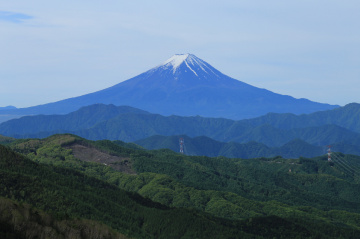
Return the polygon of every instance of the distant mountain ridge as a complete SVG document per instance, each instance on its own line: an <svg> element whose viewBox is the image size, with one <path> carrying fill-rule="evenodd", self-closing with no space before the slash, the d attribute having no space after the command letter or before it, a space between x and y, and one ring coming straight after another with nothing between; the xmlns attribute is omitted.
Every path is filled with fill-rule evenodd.
<svg viewBox="0 0 360 239"><path fill-rule="evenodd" d="M298 139L314 146L322 146L330 144L335 144L339 146L339 151L358 154L357 146L360 142L360 126L357 120L360 116L360 104L351 104L337 109L298 116L289 114L271 114L251 120L243 120L237 121L218 118L164 116L129 107L119 107L112 105L95 104L66 115L51 115L27 116L0 124L0 134L17 138L42 138L57 133L72 133L88 139L96 140L100 139L119 140L131 142L157 135L169 136L178 135L187 135L191 137L205 136L220 142L229 142L246 143L253 141L264 144L268 147L281 147L294 140Z"/></svg>
<svg viewBox="0 0 360 239"><path fill-rule="evenodd" d="M331 110L315 112L310 114L306 114L296 115L290 113L286 114L270 113L260 117L255 118L241 121L246 122L254 126L257 126L265 124L269 124L275 127L283 129L287 129L309 127L315 127L327 124L334 124L356 132L360 133L360 103L350 103L343 107L341 107Z"/></svg>
<svg viewBox="0 0 360 239"><path fill-rule="evenodd" d="M82 107L98 103L120 105L125 105L164 115L170 115L216 117L227 118L236 120L257 117L270 112L299 114L331 109L339 106L318 103L305 99L296 99L290 96L277 94L267 90L258 88L237 80L225 75L206 62L191 54L179 54L172 57L160 65L135 77L103 90L77 97L71 98L56 102L27 108L3 111L3 113L15 115L58 114L66 114L77 110Z"/></svg>
<svg viewBox="0 0 360 239"><path fill-rule="evenodd" d="M90 106L84 107L74 112L64 115L48 115L26 116L19 119L16 119L3 123L4 127L3 129L6 134L10 134L15 131L15 134L19 135L40 132L48 132L62 130L71 132L90 128L96 124L124 114L132 113L137 114L148 114L148 112L135 108L124 106L105 105L101 104L96 104ZM16 125L14 128L11 126L14 122Z"/></svg>
<svg viewBox="0 0 360 239"><path fill-rule="evenodd" d="M287 143L280 147L271 148L263 144L252 141L253 142L243 143L229 142L227 143L214 140L208 137L202 136L192 138L183 135L175 136L162 136L158 135L133 142L147 149L153 150L154 149L162 149L167 148L179 153L179 139L184 138L184 153L187 155L200 156L217 157L222 156L230 158L240 158L247 159L265 157L274 157L280 155L285 158L314 157L327 153L325 147L321 146L315 146L298 139L295 139ZM360 153L359 149L358 153Z"/></svg>
<svg viewBox="0 0 360 239"><path fill-rule="evenodd" d="M135 143L149 150L158 149L170 149L176 152L179 152L179 139L184 138L184 155L216 157L222 156L230 158L240 158L247 159L265 157L270 157L281 156L285 158L314 157L326 154L328 149L325 145L319 146L310 144L300 139L294 139L286 143L279 147L268 147L267 145L253 141L245 143L229 142L220 142L204 136L200 136L192 138L185 135L171 136L164 136L156 135L148 138L135 141ZM336 143L331 145L333 150L333 151L355 155L360 155L360 148L352 142L347 142L345 143Z"/></svg>

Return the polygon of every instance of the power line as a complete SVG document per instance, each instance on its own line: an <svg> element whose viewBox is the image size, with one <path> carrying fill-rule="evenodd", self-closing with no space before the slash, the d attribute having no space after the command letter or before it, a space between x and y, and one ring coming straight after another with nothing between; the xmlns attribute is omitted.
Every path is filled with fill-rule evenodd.
<svg viewBox="0 0 360 239"><path fill-rule="evenodd" d="M180 138L179 140L180 152L182 154L184 154L184 138Z"/></svg>
<svg viewBox="0 0 360 239"><path fill-rule="evenodd" d="M333 162L337 163L338 167L339 166L345 171L353 176L355 176L356 172L351 166L349 166L347 162L340 157L339 157L336 155L334 153L332 159L334 159Z"/></svg>
<svg viewBox="0 0 360 239"><path fill-rule="evenodd" d="M346 160L345 157L341 157L340 155L336 155L337 158L341 161L342 161L349 167L353 170L356 171L360 171L360 168L352 163L349 162L349 160Z"/></svg>

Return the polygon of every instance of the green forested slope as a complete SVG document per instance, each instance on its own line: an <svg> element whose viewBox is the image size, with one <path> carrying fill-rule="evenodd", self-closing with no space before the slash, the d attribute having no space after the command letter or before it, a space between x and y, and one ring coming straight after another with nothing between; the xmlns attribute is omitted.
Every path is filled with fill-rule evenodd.
<svg viewBox="0 0 360 239"><path fill-rule="evenodd" d="M0 144L7 144L15 140L14 138L4 136L0 135Z"/></svg>
<svg viewBox="0 0 360 239"><path fill-rule="evenodd" d="M227 219L246 219L246 223L257 222L261 228L268 227L268 219L255 219L260 216L270 217L275 216L275 221L282 219L284 223L295 223L312 235L317 231L319 238L324 238L343 235L347 238L357 229L360 221L359 209L359 176L346 174L334 165L329 165L325 158L313 159L287 160L280 158L247 160L220 158L194 157L186 157L164 150L151 152L119 146L108 141L86 141L77 137L57 135L44 140L29 140L19 141L11 145L14 149L27 155L36 161L48 164L60 165L78 170L88 175L94 176L112 183L123 189L137 192L153 200L172 207L180 207L193 208ZM107 165L96 163L83 162L74 158L73 149L69 148L73 144L81 144L89 147L98 148L105 152L127 159L131 162L131 167L137 171L138 175L130 175L119 172L108 166L114 166L116 162ZM348 229L342 228L338 225L347 225ZM358 164L360 159L352 156ZM328 232L327 227L333 228Z"/></svg>
<svg viewBox="0 0 360 239"><path fill-rule="evenodd" d="M224 158L190 157L175 156L171 157L167 152L161 156L153 157L140 156L134 159L134 166L137 172L154 172L168 175L186 185L200 189L207 190L218 190L232 192L251 199L260 200L275 200L292 205L313 206L322 209L340 209L352 211L360 209L360 188L358 175L347 175L343 173L341 168L331 167L325 160L320 160L316 161L307 159L291 160L287 160L280 158L275 158L271 160L235 160L231 160Z"/></svg>
<svg viewBox="0 0 360 239"><path fill-rule="evenodd" d="M248 234L242 232L239 228L246 227L244 223L216 218L190 210L171 208L155 203L136 194L129 193L109 184L87 176L76 171L58 167L43 165L33 162L1 146L0 147L0 195L21 202L25 202L46 212L60 219L76 218L80 217L100 221L131 237L140 238L241 238L249 238ZM291 225L296 226L291 221Z"/></svg>
<svg viewBox="0 0 360 239"><path fill-rule="evenodd" d="M16 202L16 201L0 197L0 238L7 239L40 238L63 239L75 239L82 238L95 239L99 238L108 239L126 239L128 238L105 225L95 221L82 219L57 219L46 213L27 204Z"/></svg>

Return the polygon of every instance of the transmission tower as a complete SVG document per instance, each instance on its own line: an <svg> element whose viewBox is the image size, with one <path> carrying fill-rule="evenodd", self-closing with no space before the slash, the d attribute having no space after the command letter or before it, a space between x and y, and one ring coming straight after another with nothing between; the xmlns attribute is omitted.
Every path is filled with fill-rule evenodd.
<svg viewBox="0 0 360 239"><path fill-rule="evenodd" d="M184 138L180 138L179 140L180 152L182 154L184 154Z"/></svg>
<svg viewBox="0 0 360 239"><path fill-rule="evenodd" d="M328 151L327 155L328 153L328 160L329 162L332 161L331 158L331 145L326 146L328 147L327 153Z"/></svg>

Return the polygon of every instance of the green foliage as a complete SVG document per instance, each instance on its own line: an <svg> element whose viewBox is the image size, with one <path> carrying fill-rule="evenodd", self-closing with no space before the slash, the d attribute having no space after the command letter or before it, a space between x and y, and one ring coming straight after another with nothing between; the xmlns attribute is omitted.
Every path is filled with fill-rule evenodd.
<svg viewBox="0 0 360 239"><path fill-rule="evenodd" d="M340 235L348 235L343 238L351 238L353 232L359 229L360 216L358 212L359 204L359 184L355 177L344 174L336 167L330 165L325 157L313 159L302 158L289 160L281 157L252 159L253 160L199 157L190 157L176 154L168 150L147 151L124 147L109 141L87 141L71 135L56 135L44 140L27 140L12 144L13 149L27 153L35 161L78 170L85 174L111 183L123 189L141 194L145 199L135 195L131 196L146 205L153 205L147 198L170 207L196 209L218 217L234 220L246 220L237 225L242 231L262 237L271 238L296 238L297 232L300 238L312 236L319 238L336 238ZM131 157L132 166L137 169L138 175L133 175L124 174L102 164L81 161L73 157L71 150L66 147L74 143L80 143L89 147L95 147L113 155ZM284 226L272 228L272 221L279 223ZM224 224L236 222L223 219L219 220ZM24 189L18 193L26 198L27 193ZM346 156L350 159L354 160L353 156ZM156 208L164 208L159 204ZM333 230L327 231L330 226Z"/></svg>
<svg viewBox="0 0 360 239"><path fill-rule="evenodd" d="M26 238L49 238L53 239L78 238L80 234L82 238L92 239L91 238L125 239L129 238L98 222L89 220L79 219L63 219L59 220L48 214L43 212L40 210L29 205L0 197L0 237L8 239L9 238L19 239Z"/></svg>
<svg viewBox="0 0 360 239"><path fill-rule="evenodd" d="M102 181L97 180L75 171L58 167L37 164L17 154L6 148L0 146L0 175L2 179L0 183L0 195L11 199L28 203L55 216L59 219L75 218L80 217L100 221L123 233L135 238L186 238L194 235L198 238L248 238L247 234L238 230L240 222L228 221L190 210L168 208L143 198L137 194L128 193Z"/></svg>
<svg viewBox="0 0 360 239"><path fill-rule="evenodd" d="M0 144L5 145L10 143L14 141L16 139L9 137L5 137L7 136L0 135Z"/></svg>
<svg viewBox="0 0 360 239"><path fill-rule="evenodd" d="M336 167L331 167L327 161L323 160L313 160L302 158L295 160L288 160L276 157L271 160L254 159L250 160L198 157L188 157L167 153L160 151L155 151L153 157L133 157L134 166L138 172L151 172L169 175L171 177L188 186L203 190L214 190L232 192L244 197L251 199L263 201L274 200L291 205L312 206L321 209L335 209L359 212L360 204L360 195L354 195L354 192L359 192L360 186L357 178L343 173Z"/></svg>

